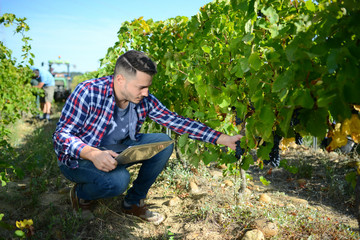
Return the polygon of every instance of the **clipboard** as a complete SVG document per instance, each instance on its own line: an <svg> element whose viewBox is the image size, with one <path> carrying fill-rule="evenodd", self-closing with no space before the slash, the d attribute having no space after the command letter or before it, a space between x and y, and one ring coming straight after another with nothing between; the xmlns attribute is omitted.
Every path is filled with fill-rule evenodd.
<svg viewBox="0 0 360 240"><path fill-rule="evenodd" d="M173 143L174 143L174 140L168 140L170 141L166 141L151 143L139 145L131 146L119 151L121 153L114 159L120 164L124 164L133 163L149 159L157 154ZM124 145L122 145L122 148L124 148Z"/></svg>

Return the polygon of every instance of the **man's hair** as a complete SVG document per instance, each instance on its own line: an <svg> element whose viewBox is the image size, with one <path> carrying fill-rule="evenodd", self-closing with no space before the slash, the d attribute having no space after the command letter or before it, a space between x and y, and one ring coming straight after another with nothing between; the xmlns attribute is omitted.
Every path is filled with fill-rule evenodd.
<svg viewBox="0 0 360 240"><path fill-rule="evenodd" d="M131 50L130 50L120 56L117 60L114 72L114 77L120 74L124 75L131 76L131 77L136 75L136 71L140 71L148 74L151 76L155 75L157 72L156 66L154 62L144 53L139 51Z"/></svg>
<svg viewBox="0 0 360 240"><path fill-rule="evenodd" d="M39 77L40 71L38 69L34 69L33 72L33 77L31 78L36 79Z"/></svg>

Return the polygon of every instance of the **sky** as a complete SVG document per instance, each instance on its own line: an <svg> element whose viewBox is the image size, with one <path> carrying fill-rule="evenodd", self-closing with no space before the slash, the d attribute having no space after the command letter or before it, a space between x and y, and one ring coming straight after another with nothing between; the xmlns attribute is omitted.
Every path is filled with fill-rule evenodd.
<svg viewBox="0 0 360 240"><path fill-rule="evenodd" d="M117 40L117 33L121 25L125 21L131 21L142 16L146 19L152 19L155 21L164 20L178 16L185 16L189 17L198 14L199 8L212 1L208 0L106 0L99 1L93 0L63 0L59 1L51 0L0 0L0 15L7 13L12 13L20 18L27 17L26 22L31 29L24 33L32 39L30 43L32 48L31 52L35 55L34 65L39 67L43 61L47 65L47 61L60 59L70 62L70 71L75 72L83 72L96 71L100 65L99 59L103 58L106 54L108 48L113 46ZM23 45L20 34L14 34L14 27L8 27L0 26L0 39L6 47L13 51L12 57L21 60L21 46ZM67 67L59 65L54 65L55 72L65 71Z"/></svg>

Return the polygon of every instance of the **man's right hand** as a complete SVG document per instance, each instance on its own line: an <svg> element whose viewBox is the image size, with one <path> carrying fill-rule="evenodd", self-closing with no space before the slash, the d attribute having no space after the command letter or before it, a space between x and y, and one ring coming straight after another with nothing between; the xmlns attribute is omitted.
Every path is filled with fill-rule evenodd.
<svg viewBox="0 0 360 240"><path fill-rule="evenodd" d="M119 155L113 151L109 150L107 150L103 151L89 146L85 146L82 150L80 154L80 157L84 159L92 161L96 168L100 170L105 172L109 172L115 169L117 165L117 161L114 159Z"/></svg>

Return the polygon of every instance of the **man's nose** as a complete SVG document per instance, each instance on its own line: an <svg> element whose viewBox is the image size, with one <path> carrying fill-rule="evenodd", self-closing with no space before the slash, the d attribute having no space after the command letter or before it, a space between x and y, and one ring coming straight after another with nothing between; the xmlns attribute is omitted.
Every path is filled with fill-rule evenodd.
<svg viewBox="0 0 360 240"><path fill-rule="evenodd" d="M149 89L145 88L147 89L143 89L142 94L142 96L147 97L148 97L149 93Z"/></svg>

